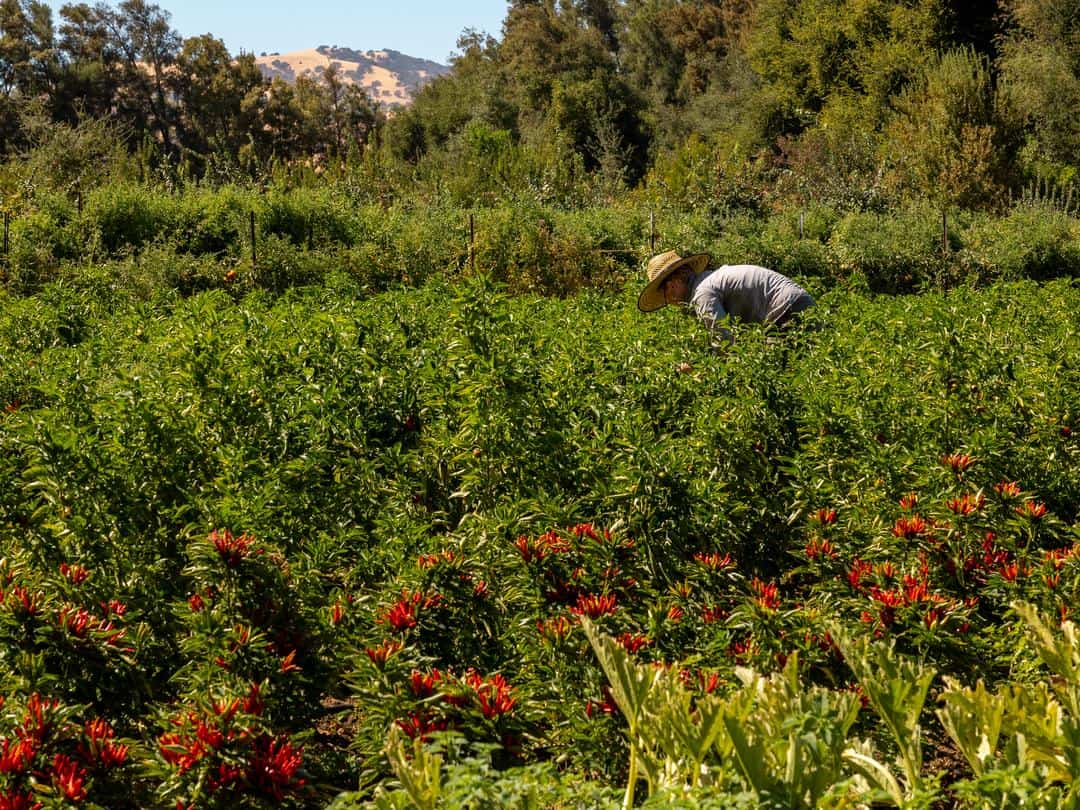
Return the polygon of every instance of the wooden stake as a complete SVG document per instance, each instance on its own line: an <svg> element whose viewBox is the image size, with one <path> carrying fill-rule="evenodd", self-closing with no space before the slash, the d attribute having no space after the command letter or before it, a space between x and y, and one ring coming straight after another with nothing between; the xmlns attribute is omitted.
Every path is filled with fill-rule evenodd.
<svg viewBox="0 0 1080 810"><path fill-rule="evenodd" d="M250 211L250 230L251 252L251 256L252 266L255 267L257 261L256 248L256 222L255 211Z"/></svg>
<svg viewBox="0 0 1080 810"><path fill-rule="evenodd" d="M942 213L942 253L948 253L948 237L947 214L944 210Z"/></svg>
<svg viewBox="0 0 1080 810"><path fill-rule="evenodd" d="M799 234L799 238L801 241L804 237L804 229L805 213L800 211L798 221Z"/></svg>
<svg viewBox="0 0 1080 810"><path fill-rule="evenodd" d="M470 271L475 275L475 229L474 214L470 213L469 216L469 246L468 251L469 257Z"/></svg>
<svg viewBox="0 0 1080 810"><path fill-rule="evenodd" d="M9 236L10 214L6 210L3 215L3 254L6 259L9 251Z"/></svg>
<svg viewBox="0 0 1080 810"><path fill-rule="evenodd" d="M654 212L650 211L649 220L649 234L650 254L655 254L655 240L656 236L655 229L655 216Z"/></svg>

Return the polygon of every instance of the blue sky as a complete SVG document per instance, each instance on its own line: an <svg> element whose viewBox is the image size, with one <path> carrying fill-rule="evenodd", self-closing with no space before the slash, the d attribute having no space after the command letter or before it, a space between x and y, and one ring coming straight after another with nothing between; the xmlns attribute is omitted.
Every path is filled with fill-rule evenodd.
<svg viewBox="0 0 1080 810"><path fill-rule="evenodd" d="M334 45L361 50L389 48L411 55L445 63L454 49L458 37L465 28L475 28L499 37L507 6L505 0L246 0L155 0L156 4L172 14L172 27L185 37L209 32L222 39L230 52L286 52L324 45ZM56 12L69 0L46 0ZM98 0L84 0L93 4Z"/></svg>

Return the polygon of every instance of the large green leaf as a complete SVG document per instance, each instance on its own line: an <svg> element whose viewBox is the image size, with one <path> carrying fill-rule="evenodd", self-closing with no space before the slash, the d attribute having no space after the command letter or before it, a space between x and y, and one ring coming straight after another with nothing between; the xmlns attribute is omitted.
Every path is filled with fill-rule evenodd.
<svg viewBox="0 0 1080 810"><path fill-rule="evenodd" d="M982 680L978 681L974 689L964 688L955 679L946 677L945 681L946 687L941 696L943 706L936 713L942 724L968 762L976 776L981 776L996 758L999 738L1002 732L1003 720L1009 700L1007 695L995 695L988 692Z"/></svg>
<svg viewBox="0 0 1080 810"><path fill-rule="evenodd" d="M436 810L441 788L441 779L442 755L427 752L419 736L414 740L410 751L406 746L403 735L396 726L391 726L386 746L386 752L392 767L414 807L420 810Z"/></svg>
<svg viewBox="0 0 1080 810"><path fill-rule="evenodd" d="M624 648L611 639L601 634L589 620L583 617L582 625L609 682L612 696L628 723L632 740L637 736L642 713L651 692L661 679L663 673L659 668L639 666Z"/></svg>
<svg viewBox="0 0 1080 810"><path fill-rule="evenodd" d="M936 671L916 661L896 655L893 644L871 643L868 639L854 640L838 626L833 626L830 631L874 709L888 728L900 752L908 794L913 795L922 791L922 758L920 718L930 684L936 675Z"/></svg>
<svg viewBox="0 0 1080 810"><path fill-rule="evenodd" d="M1073 716L1080 719L1080 645L1075 624L1070 621L1062 622L1060 636L1056 635L1031 605L1016 602L1011 605L1012 609L1021 616L1027 626L1031 640L1039 657L1056 677L1051 680L1051 685L1059 698Z"/></svg>

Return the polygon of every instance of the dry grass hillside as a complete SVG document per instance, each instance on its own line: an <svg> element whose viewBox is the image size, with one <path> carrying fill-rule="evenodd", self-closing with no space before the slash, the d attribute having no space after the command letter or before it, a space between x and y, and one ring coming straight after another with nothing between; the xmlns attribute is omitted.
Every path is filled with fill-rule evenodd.
<svg viewBox="0 0 1080 810"><path fill-rule="evenodd" d="M388 107L396 107L408 104L415 89L434 78L449 71L449 67L432 61L409 56L393 50L359 51L333 46L321 46L316 48L283 54L274 53L257 56L256 63L267 77L278 77L291 82L302 76L316 78L332 64L336 64L345 80L362 85L373 99Z"/></svg>

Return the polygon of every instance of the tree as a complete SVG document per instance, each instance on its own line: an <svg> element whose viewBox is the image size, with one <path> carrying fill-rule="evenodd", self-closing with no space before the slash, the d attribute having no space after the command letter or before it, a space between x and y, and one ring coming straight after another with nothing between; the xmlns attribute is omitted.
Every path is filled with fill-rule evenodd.
<svg viewBox="0 0 1080 810"><path fill-rule="evenodd" d="M893 183L945 205L956 205L968 208L992 208L1001 203L1012 181L1010 174L1019 140L1019 130L1006 97L996 92L991 79L988 60L969 49L957 49L945 53L896 101L897 113L886 129L883 148L890 159Z"/></svg>
<svg viewBox="0 0 1080 810"><path fill-rule="evenodd" d="M452 71L450 75L438 77L421 89L407 109L398 111L390 118L384 131L387 148L400 159L416 163L428 150L444 147L456 133L462 132L472 121L479 121L494 129L508 130L517 133L519 108L510 89L511 83L504 70L500 55L502 45L489 35L471 29L464 31L457 43L459 51L451 59Z"/></svg>
<svg viewBox="0 0 1080 810"><path fill-rule="evenodd" d="M244 103L246 109L258 114L259 125L255 127L252 137L259 159L266 162L274 159L287 160L303 153L311 154L315 149L315 137L310 126L310 99L314 94L314 82L301 76L294 86L279 78L271 81L267 91L256 97L249 94Z"/></svg>
<svg viewBox="0 0 1080 810"><path fill-rule="evenodd" d="M1013 0L1006 5L1013 28L1002 44L1000 64L1004 84L1013 102L1024 116L1031 132L1030 150L1033 160L1052 163L1051 168L1070 167L1072 174L1080 169L1080 0Z"/></svg>
<svg viewBox="0 0 1080 810"><path fill-rule="evenodd" d="M27 141L26 149L20 153L16 171L35 189L47 189L75 195L106 181L123 170L126 155L123 134L109 119L83 116L73 125L55 122L46 110L28 110L23 116L22 122Z"/></svg>
<svg viewBox="0 0 1080 810"><path fill-rule="evenodd" d="M614 161L622 161L626 177L633 181L643 172L648 140L640 120L641 101L619 73L617 60L606 45L602 28L582 23L579 10L568 3L561 10L552 2L533 5L520 5L510 9L504 25L504 35L500 50L500 65L509 92L519 109L517 132L524 138L534 133L543 138L563 137L591 170L601 166L601 155L609 173L615 172Z"/></svg>
<svg viewBox="0 0 1080 810"><path fill-rule="evenodd" d="M234 59L221 41L208 34L185 40L176 60L175 69L170 72L167 84L178 106L180 130L183 134L183 146L189 154L205 155L211 152L235 157L239 149L248 139L257 122L257 117L251 107L244 104L250 93L263 90L266 84L252 56L242 55Z"/></svg>
<svg viewBox="0 0 1080 810"><path fill-rule="evenodd" d="M783 99L789 108L787 118L805 129L834 95L845 102L852 96L869 96L866 110L876 117L866 122L873 129L884 121L891 100L917 77L923 67L932 62L936 50L948 44L943 0L803 0L793 3L782 0L763 0L758 10L757 23L747 42L750 62L761 77L765 91ZM798 134L791 131L773 134Z"/></svg>
<svg viewBox="0 0 1080 810"><path fill-rule="evenodd" d="M27 98L49 91L55 72L56 55L51 10L45 3L34 0L0 0L0 94L9 95L17 93Z"/></svg>
<svg viewBox="0 0 1080 810"><path fill-rule="evenodd" d="M947 0L946 4L949 24L949 39L954 46L971 48L975 52L988 58L992 64L998 54L998 41L1001 31L1001 20L1002 10L1000 0Z"/></svg>
<svg viewBox="0 0 1080 810"><path fill-rule="evenodd" d="M27 103L39 99L48 100L57 74L57 56L50 8L43 2L19 0L0 0L0 154L22 144L24 140L19 122L21 114Z"/></svg>
<svg viewBox="0 0 1080 810"><path fill-rule="evenodd" d="M734 0L691 3L675 0L629 0L623 7L623 29L619 59L620 67L628 83L645 101L646 110L643 114L652 133L661 146L672 146L684 141L692 131L700 132L728 124L727 120L712 113L733 107L729 91L732 84L733 59L739 48L739 36L745 25L750 6L748 0ZM708 106L709 111L704 117L690 110Z"/></svg>
<svg viewBox="0 0 1080 810"><path fill-rule="evenodd" d="M344 80L336 63L332 63L321 75L321 86L325 111L314 113L327 122L329 151L338 156L344 156L352 146L364 144L375 125L376 119L376 108L363 88Z"/></svg>
<svg viewBox="0 0 1080 810"><path fill-rule="evenodd" d="M122 84L122 54L100 9L81 3L65 5L61 10L61 19L59 47L64 63L64 69L54 100L54 114L59 120L74 124L81 115L93 117L111 116L116 110L116 100Z"/></svg>
<svg viewBox="0 0 1080 810"><path fill-rule="evenodd" d="M611 0L574 0L574 9L578 18L583 24L596 30L600 35L601 39L610 53L615 54L619 51L619 40L617 7L618 3Z"/></svg>
<svg viewBox="0 0 1080 810"><path fill-rule="evenodd" d="M124 0L115 11L102 2L94 8L122 59L123 69L122 87L117 107L122 114L130 115L141 128L154 130L166 153L173 152L172 130L174 119L167 95L168 72L175 62L180 49L181 40L179 35L169 27L170 14L159 7L141 0Z"/></svg>

